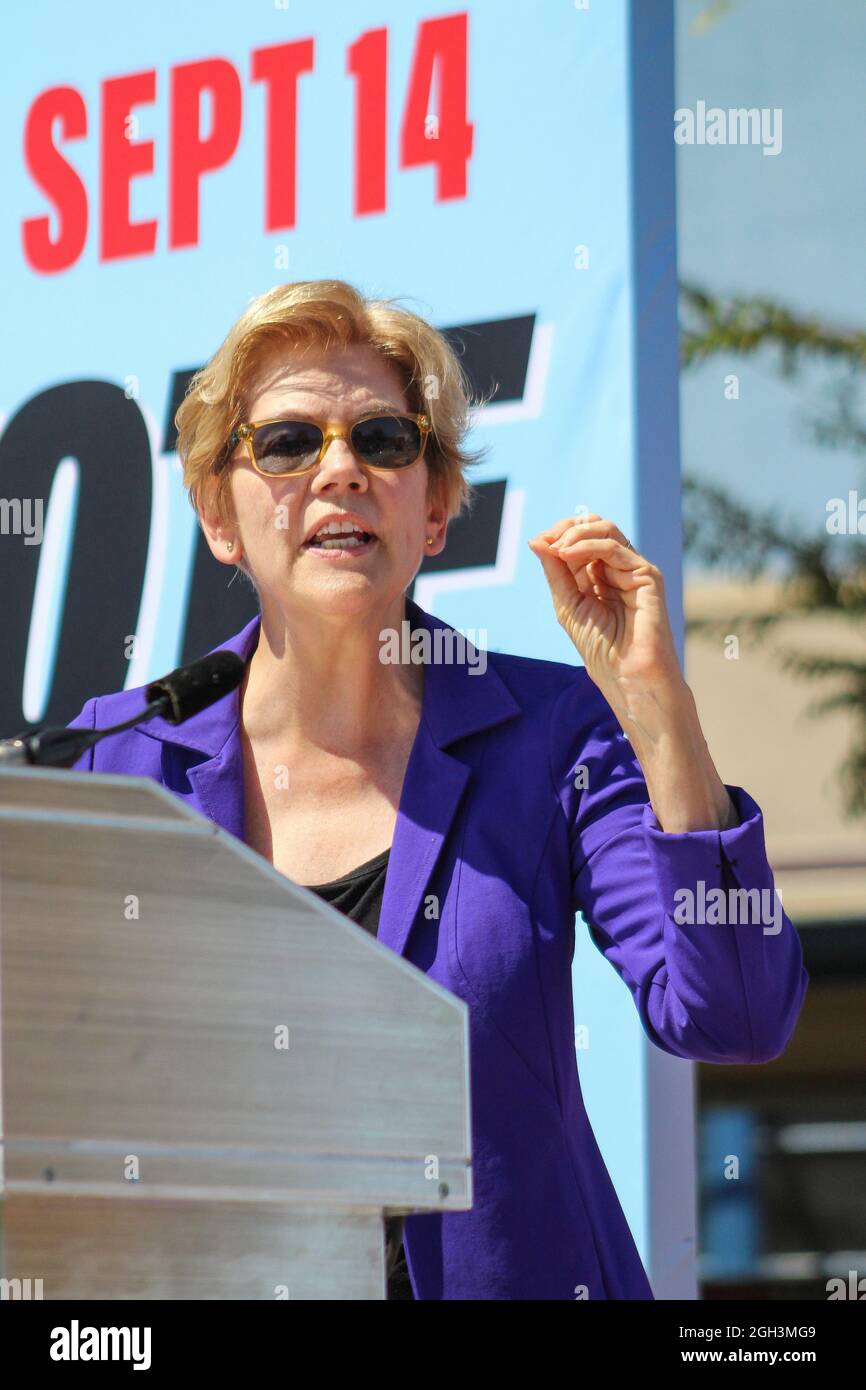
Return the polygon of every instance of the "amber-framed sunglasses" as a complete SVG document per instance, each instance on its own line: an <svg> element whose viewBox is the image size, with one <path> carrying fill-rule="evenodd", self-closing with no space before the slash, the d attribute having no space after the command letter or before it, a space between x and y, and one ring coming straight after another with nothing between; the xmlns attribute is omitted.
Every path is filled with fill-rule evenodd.
<svg viewBox="0 0 866 1390"><path fill-rule="evenodd" d="M219 468L226 466L238 444L244 443L251 464L256 471L268 477L292 476L308 472L321 462L331 442L336 439L344 440L364 467L386 472L413 466L423 458L431 427L430 419L424 414L385 412L380 409L366 413L350 424L293 417L242 423L232 432Z"/></svg>

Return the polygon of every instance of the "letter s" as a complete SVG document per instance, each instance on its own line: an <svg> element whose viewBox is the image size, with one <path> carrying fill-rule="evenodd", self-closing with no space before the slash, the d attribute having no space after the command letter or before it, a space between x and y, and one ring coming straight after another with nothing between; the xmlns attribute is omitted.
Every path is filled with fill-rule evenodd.
<svg viewBox="0 0 866 1390"><path fill-rule="evenodd" d="M24 153L28 171L36 184L54 204L59 225L57 238L52 240L48 215L31 218L22 222L22 241L24 254L31 268L40 273L55 273L69 268L80 257L86 241L88 222L87 192L82 180L53 143L53 123L59 119L62 139L80 139L87 134L87 113L83 96L73 87L54 87L36 97L27 115L24 137Z"/></svg>

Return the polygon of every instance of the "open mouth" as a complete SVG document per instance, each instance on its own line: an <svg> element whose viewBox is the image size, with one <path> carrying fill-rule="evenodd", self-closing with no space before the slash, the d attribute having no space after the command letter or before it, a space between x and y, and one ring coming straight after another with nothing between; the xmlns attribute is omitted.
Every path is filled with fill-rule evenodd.
<svg viewBox="0 0 866 1390"><path fill-rule="evenodd" d="M346 523L329 523L323 527L304 543L303 548L331 552L359 553L370 548L378 539L372 532L366 531L357 525Z"/></svg>

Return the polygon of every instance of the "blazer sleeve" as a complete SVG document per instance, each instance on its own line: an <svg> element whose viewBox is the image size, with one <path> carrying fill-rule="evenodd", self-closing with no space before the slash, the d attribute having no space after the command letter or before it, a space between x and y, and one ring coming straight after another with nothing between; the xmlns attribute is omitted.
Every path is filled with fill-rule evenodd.
<svg viewBox="0 0 866 1390"><path fill-rule="evenodd" d="M67 724L66 728L94 729L96 725L96 709L97 697L87 700L79 714ZM90 747L71 766L69 770L76 771L94 771L94 748Z"/></svg>
<svg viewBox="0 0 866 1390"><path fill-rule="evenodd" d="M731 829L663 833L654 814L641 767L612 710L583 671L581 683L558 707L552 725L552 766L567 823L574 910L582 913L594 942L630 988L644 1029L656 1046L678 1057L717 1063L762 1063L781 1055L792 1036L808 984L799 937L781 905L766 854L762 812L754 800L739 786L727 786L741 823Z"/></svg>

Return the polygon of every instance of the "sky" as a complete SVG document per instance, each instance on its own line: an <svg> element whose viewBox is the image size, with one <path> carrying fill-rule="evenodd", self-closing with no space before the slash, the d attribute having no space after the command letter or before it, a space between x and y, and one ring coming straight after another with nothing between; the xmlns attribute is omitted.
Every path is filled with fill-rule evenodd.
<svg viewBox="0 0 866 1390"><path fill-rule="evenodd" d="M864 176L866 5L854 0L735 0L704 33L694 32L694 19L708 7L704 0L676 0L676 106L780 108L783 146L777 156L764 155L759 145L679 145L677 152L679 278L721 295L762 295L842 329L866 329L866 180ZM682 373L680 402L683 473L721 483L755 508L771 508L777 521L817 531L825 526L827 501L856 489L866 495L866 456L816 445L811 436L811 419L831 412L830 389L840 370L812 360L797 377L786 383L777 372L778 352L770 348L750 358L718 357ZM729 371L740 375L739 400L725 400L722 380Z"/></svg>

